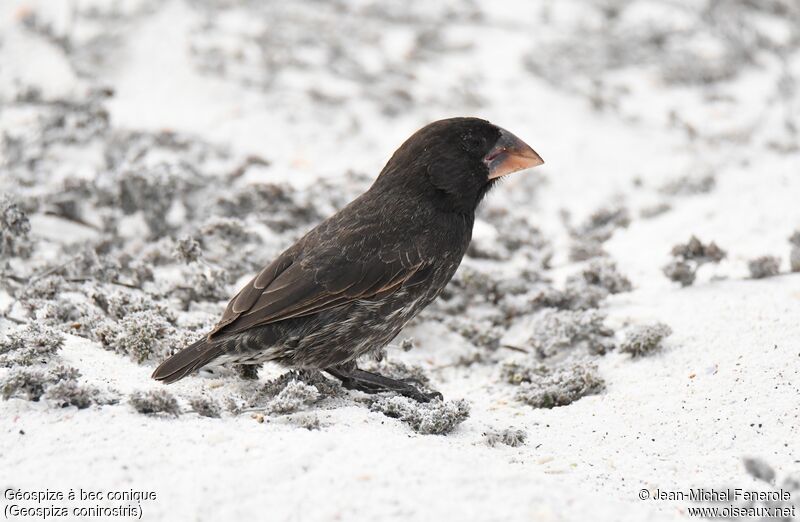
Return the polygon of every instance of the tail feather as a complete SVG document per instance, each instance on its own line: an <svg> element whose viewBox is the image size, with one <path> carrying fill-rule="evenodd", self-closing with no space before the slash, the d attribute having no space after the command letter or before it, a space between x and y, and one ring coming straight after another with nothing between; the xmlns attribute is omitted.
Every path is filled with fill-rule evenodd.
<svg viewBox="0 0 800 522"><path fill-rule="evenodd" d="M210 344L205 338L196 342L173 355L159 365L152 374L152 378L166 384L170 384L179 380L196 370L206 365L224 352L219 345Z"/></svg>

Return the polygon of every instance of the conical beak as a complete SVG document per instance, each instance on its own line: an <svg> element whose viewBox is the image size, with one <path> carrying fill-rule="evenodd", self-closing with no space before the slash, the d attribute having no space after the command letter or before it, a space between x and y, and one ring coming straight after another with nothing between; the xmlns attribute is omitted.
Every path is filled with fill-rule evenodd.
<svg viewBox="0 0 800 522"><path fill-rule="evenodd" d="M511 133L501 128L501 135L492 149L484 156L483 160L489 169L489 180L495 179L518 171L538 166L544 163L543 159L527 144Z"/></svg>

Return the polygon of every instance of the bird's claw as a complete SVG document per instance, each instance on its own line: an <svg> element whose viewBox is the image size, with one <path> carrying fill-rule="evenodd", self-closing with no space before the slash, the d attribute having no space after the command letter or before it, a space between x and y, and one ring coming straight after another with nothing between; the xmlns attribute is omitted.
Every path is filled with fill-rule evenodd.
<svg viewBox="0 0 800 522"><path fill-rule="evenodd" d="M443 400L443 395L439 391L423 392L408 382L416 382L410 379L393 379L374 373L354 368L343 369L339 368L329 368L326 372L339 379L345 388L360 391L367 393L394 392L422 403L426 403L436 399Z"/></svg>
<svg viewBox="0 0 800 522"><path fill-rule="evenodd" d="M412 393L405 393L402 391L399 392L400 394L415 400L422 403L426 403L432 400L443 400L443 396L440 392L436 391L428 392L429 393L422 392L414 388Z"/></svg>

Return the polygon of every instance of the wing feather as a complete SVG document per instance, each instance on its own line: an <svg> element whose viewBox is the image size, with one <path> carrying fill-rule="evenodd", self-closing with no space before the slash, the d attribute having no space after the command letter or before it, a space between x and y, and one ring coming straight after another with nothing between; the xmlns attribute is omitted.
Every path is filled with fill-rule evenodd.
<svg viewBox="0 0 800 522"><path fill-rule="evenodd" d="M397 255L393 261L383 261L377 254L369 259L353 262L341 256L327 254L312 258L296 259L297 254L290 249L265 268L233 298L221 320L208 337L212 338L227 334L238 333L251 328L292 318L312 315L356 300L383 298L397 291L408 281L413 281L420 272L427 273L427 268L420 260L412 265L402 263Z"/></svg>

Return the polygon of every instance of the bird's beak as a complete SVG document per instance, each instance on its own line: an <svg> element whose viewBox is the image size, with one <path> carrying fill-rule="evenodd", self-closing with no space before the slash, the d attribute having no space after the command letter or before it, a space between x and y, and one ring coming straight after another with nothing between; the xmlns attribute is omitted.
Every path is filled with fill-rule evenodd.
<svg viewBox="0 0 800 522"><path fill-rule="evenodd" d="M544 163L543 159L527 144L511 133L501 128L501 135L492 149L484 156L483 160L489 170L489 180L495 179L518 171L538 166Z"/></svg>

